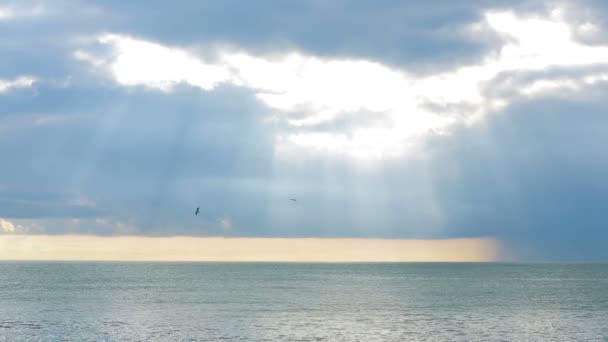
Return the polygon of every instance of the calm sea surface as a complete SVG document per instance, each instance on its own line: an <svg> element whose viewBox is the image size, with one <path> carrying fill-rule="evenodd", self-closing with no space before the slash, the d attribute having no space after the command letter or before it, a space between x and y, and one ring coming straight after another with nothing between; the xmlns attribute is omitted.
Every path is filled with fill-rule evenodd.
<svg viewBox="0 0 608 342"><path fill-rule="evenodd" d="M36 263L0 263L0 341L244 341L608 341L608 265L424 264L300 264L180 263Z"/></svg>

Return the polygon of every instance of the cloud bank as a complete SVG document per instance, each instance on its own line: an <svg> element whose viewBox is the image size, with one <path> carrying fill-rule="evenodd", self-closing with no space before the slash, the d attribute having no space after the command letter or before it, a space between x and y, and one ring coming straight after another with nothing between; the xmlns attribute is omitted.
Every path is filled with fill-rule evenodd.
<svg viewBox="0 0 608 342"><path fill-rule="evenodd" d="M456 123L470 123L508 105L518 97L530 97L552 92L576 91L608 80L608 47L584 44L575 40L573 32L591 26L587 23L572 27L563 18L562 9L556 8L547 17L521 16L511 11L487 11L483 20L471 26L480 34L494 33L503 39L503 44L476 64L463 66L453 70L421 76L368 60L320 58L295 52L267 57L232 51L212 51L215 60L207 61L184 49L169 47L124 35L106 34L98 37L98 42L111 47L110 57L104 58L77 49L75 57L105 69L118 84L125 86L143 86L170 92L175 85L183 83L209 91L224 83L250 89L261 102L287 119L291 131L278 135L277 149L281 151L294 146L364 158L380 158L400 155L421 136L443 133ZM340 130L322 129L323 125L354 114L376 118L377 123L360 125Z"/></svg>

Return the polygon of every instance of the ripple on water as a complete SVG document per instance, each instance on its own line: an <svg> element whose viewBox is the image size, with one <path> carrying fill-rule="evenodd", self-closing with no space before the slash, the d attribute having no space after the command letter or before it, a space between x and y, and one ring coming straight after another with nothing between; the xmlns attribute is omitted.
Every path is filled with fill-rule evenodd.
<svg viewBox="0 0 608 342"><path fill-rule="evenodd" d="M441 340L460 341L483 340L555 340L604 341L608 336L608 292L605 285L608 278L608 265L558 265L530 265L360 264L315 265L273 264L28 264L25 269L18 264L0 264L0 341L66 340L71 341L165 341L169 340L196 341L366 341Z"/></svg>

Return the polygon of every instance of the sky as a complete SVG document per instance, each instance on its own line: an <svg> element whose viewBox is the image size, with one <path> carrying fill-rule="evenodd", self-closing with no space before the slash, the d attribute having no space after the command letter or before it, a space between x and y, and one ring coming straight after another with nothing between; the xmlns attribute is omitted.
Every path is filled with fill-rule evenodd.
<svg viewBox="0 0 608 342"><path fill-rule="evenodd" d="M19 1L0 1L0 234L53 236L228 237L254 238L413 239L489 239L500 242L501 259L531 261L608 261L608 177L608 123L606 97L608 85L608 7L603 1L343 1L154 1Z"/></svg>

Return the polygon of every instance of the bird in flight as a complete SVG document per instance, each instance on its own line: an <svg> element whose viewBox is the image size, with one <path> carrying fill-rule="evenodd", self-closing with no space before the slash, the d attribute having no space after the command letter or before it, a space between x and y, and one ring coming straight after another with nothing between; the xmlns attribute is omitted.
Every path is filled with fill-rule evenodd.
<svg viewBox="0 0 608 342"><path fill-rule="evenodd" d="M200 211L200 209L199 211L200 207L197 207L195 211L195 215L198 215Z"/></svg>
<svg viewBox="0 0 608 342"><path fill-rule="evenodd" d="M293 202L297 202L297 200L293 198L288 199Z"/></svg>

